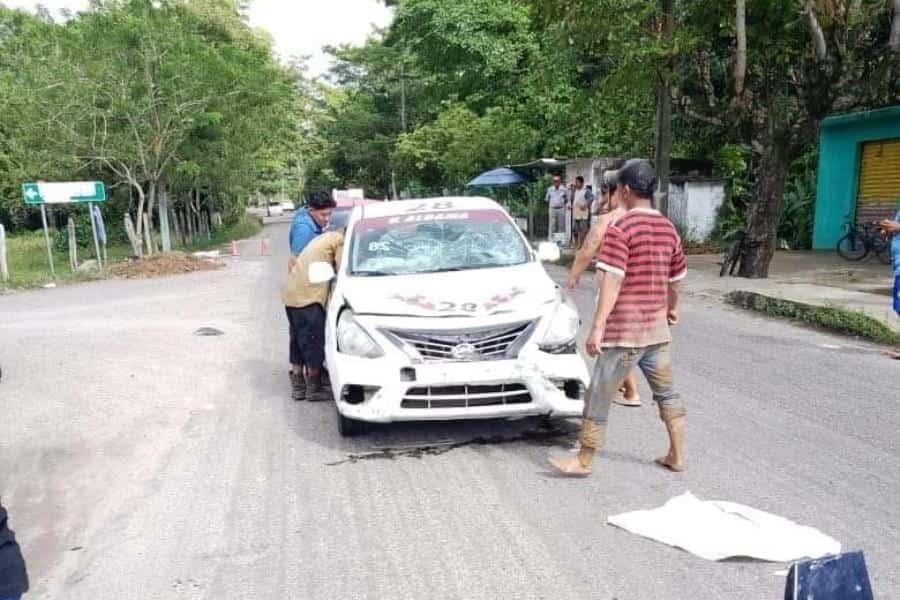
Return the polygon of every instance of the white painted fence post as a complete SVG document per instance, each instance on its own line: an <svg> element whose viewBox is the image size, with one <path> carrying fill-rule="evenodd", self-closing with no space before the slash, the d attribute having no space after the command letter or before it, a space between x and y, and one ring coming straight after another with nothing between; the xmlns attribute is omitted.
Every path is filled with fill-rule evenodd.
<svg viewBox="0 0 900 600"><path fill-rule="evenodd" d="M0 279L5 282L8 282L9 278L7 259L6 234L4 225L0 222Z"/></svg>

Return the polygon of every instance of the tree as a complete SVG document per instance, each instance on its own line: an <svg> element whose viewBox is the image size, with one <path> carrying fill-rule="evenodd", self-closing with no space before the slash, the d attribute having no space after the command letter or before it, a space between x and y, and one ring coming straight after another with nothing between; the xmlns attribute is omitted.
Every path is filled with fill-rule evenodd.
<svg viewBox="0 0 900 600"><path fill-rule="evenodd" d="M897 62L889 51L890 7L883 1L849 0L737 0L732 6L717 6L715 11L696 3L687 3L684 21L696 27L696 40L702 40L726 23L735 34L733 45L723 52L723 48L699 43L695 47L731 69L718 68L719 78L701 67L693 85L685 78L676 97L685 115L719 128L735 130L756 154L754 201L749 208L744 249L741 258L740 276L765 278L776 247L782 199L789 166L816 141L819 120L831 113L882 105L897 97Z"/></svg>

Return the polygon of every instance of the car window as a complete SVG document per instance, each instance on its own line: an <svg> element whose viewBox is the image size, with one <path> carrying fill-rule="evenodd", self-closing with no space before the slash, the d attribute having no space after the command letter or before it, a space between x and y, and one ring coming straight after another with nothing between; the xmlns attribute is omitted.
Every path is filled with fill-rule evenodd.
<svg viewBox="0 0 900 600"><path fill-rule="evenodd" d="M428 212L360 220L354 228L350 269L351 275L385 276L476 269L516 265L528 262L531 256L521 234L501 210L475 210L456 212Z"/></svg>

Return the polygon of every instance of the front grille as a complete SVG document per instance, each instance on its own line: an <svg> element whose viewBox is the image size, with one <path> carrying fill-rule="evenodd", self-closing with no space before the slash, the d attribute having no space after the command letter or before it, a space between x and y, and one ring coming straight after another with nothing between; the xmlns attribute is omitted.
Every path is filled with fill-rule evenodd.
<svg viewBox="0 0 900 600"><path fill-rule="evenodd" d="M442 332L430 331L390 330L388 333L396 339L402 347L405 344L411 346L425 362L468 362L509 358L514 358L515 352L533 328L533 322L518 323L518 324L495 327Z"/></svg>
<svg viewBox="0 0 900 600"><path fill-rule="evenodd" d="M526 386L521 383L503 383L499 384L423 386L410 388L404 396L401 404L401 408L418 409L461 408L518 404L526 404L531 402L531 396Z"/></svg>

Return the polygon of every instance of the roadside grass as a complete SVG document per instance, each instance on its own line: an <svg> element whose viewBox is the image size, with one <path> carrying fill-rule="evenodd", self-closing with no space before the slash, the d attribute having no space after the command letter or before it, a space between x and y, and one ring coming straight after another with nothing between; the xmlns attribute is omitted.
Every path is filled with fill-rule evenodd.
<svg viewBox="0 0 900 600"><path fill-rule="evenodd" d="M39 230L7 237L7 259L10 275L9 283L0 281L0 290L38 287L54 281L50 271L43 232ZM219 230L211 238L196 242L183 249L188 252L216 248L233 240L243 239L257 234L262 228L262 223L258 218L247 215L235 224ZM58 252L54 247L53 257L57 283L62 283L102 279L103 275L96 270L83 271L74 273L70 271L67 254ZM107 246L108 262L112 264L132 257L130 244L114 242ZM94 258L93 248L79 248L79 262Z"/></svg>
<svg viewBox="0 0 900 600"><path fill-rule="evenodd" d="M771 297L748 291L736 291L728 293L725 298L728 303L738 307L763 313L775 317L788 319L830 332L862 338L875 342L890 345L900 345L900 332L894 331L887 325L863 313L834 306L818 306Z"/></svg>
<svg viewBox="0 0 900 600"><path fill-rule="evenodd" d="M45 241L42 230L7 237L7 260L11 279L5 284L0 281L0 288L23 288L40 286L54 281L50 270ZM69 267L67 254L58 252L54 247L53 260L57 283L71 281L83 281L101 278L101 274L95 270L72 272ZM107 246L108 261L114 262L130 256L132 251L127 244L113 243ZM79 262L95 258L93 248L79 248Z"/></svg>

